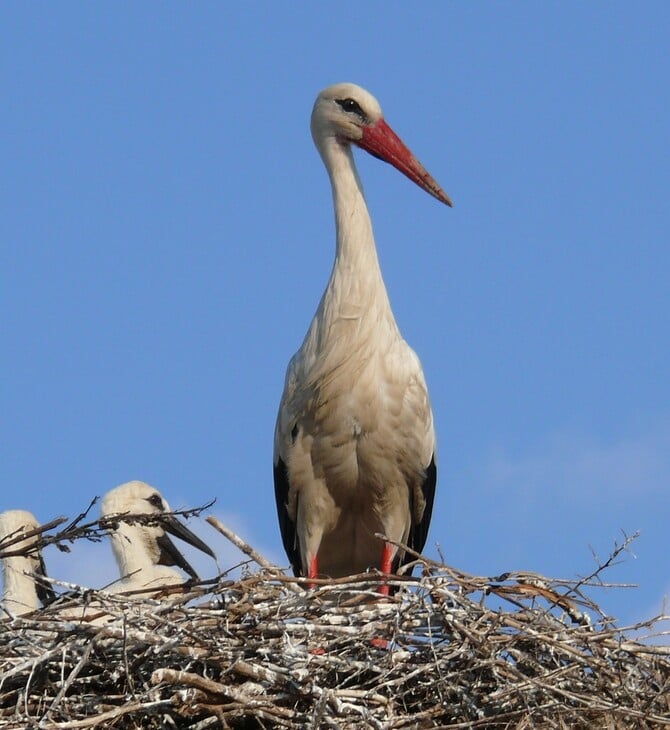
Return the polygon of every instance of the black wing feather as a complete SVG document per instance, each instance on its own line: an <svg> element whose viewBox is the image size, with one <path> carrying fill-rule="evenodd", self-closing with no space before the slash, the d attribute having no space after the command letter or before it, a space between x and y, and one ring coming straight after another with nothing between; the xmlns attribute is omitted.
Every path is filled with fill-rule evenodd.
<svg viewBox="0 0 670 730"><path fill-rule="evenodd" d="M277 513L283 546L292 566L295 577L302 575L302 561L296 538L295 526L288 513L289 479L288 471L284 461L279 456L277 463L274 467L274 482Z"/></svg>
<svg viewBox="0 0 670 730"><path fill-rule="evenodd" d="M40 578L46 578L47 575L44 561L41 555L39 557L39 563L35 572L35 584L37 595L43 606L45 606L54 601L56 597L51 585L44 581L40 580Z"/></svg>
<svg viewBox="0 0 670 730"><path fill-rule="evenodd" d="M408 539L408 546L418 553L422 552L426 542L432 514L437 478L437 469L435 461L435 455L433 454L431 461L426 469L424 481L421 486L425 503L423 514L420 521L412 523ZM406 554L402 561L403 565L415 559L414 556ZM414 514L414 506L410 497L410 506L412 517Z"/></svg>

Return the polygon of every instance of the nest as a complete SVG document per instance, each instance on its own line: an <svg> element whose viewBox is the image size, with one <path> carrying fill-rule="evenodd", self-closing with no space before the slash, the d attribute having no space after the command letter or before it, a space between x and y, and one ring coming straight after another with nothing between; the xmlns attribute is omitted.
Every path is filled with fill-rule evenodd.
<svg viewBox="0 0 670 730"><path fill-rule="evenodd" d="M211 516L208 520L249 556L238 579L222 574L216 580L173 587L151 599L117 595L70 586L53 605L32 615L0 620L0 728L61 728L354 728L670 728L670 647L628 639L631 628L654 630L660 617L634 627L618 628L586 594L603 583L602 574L628 545L626 539L592 575L574 583L530 574L511 573L491 578L474 576L417 556L419 577L399 577L389 580L395 591L389 598L377 593L384 577L374 572L337 581L318 581L311 589L270 564ZM75 523L55 535L43 535L43 543L100 538L106 525Z"/></svg>

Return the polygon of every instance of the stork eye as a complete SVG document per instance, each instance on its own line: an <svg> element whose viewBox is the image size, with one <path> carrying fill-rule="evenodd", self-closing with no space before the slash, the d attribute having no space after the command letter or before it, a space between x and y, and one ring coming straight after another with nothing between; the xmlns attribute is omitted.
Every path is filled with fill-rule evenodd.
<svg viewBox="0 0 670 730"><path fill-rule="evenodd" d="M350 113L355 113L363 119L365 119L365 115L360 105L353 98L347 98L343 100L336 100L338 104L345 112Z"/></svg>
<svg viewBox="0 0 670 730"><path fill-rule="evenodd" d="M162 499L160 495L156 493L153 494L146 500L153 506L161 510L162 511L164 509Z"/></svg>

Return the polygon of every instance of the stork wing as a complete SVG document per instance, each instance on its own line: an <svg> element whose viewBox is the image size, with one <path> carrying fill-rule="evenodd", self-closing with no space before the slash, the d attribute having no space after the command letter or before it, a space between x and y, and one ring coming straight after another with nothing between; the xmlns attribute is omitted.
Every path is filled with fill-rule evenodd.
<svg viewBox="0 0 670 730"><path fill-rule="evenodd" d="M417 510L416 505L410 504L412 512L412 524L408 540L408 546L417 552L421 553L425 545L431 519L436 485L437 473L437 469L435 461L435 455L433 454L429 465L426 470L425 478L421 487L422 494L425 501L423 511L420 517L416 514ZM412 556L405 556L403 563L409 562L414 559Z"/></svg>
<svg viewBox="0 0 670 730"><path fill-rule="evenodd" d="M56 596L50 584L45 581L40 580L40 578L46 578L47 575L44 561L40 553L39 558L39 563L35 570L35 586L38 598L41 602L43 606L45 606L55 600Z"/></svg>
<svg viewBox="0 0 670 730"><path fill-rule="evenodd" d="M289 513L288 505L291 489L288 467L283 457L286 456L286 443L289 431L295 427L297 415L300 411L303 400L301 396L302 389L298 387L299 380L304 379L302 354L300 350L291 358L287 367L283 392L280 403L275 430L274 443L274 484L277 513L283 546L296 576L302 576L302 560L296 533L296 525ZM297 495L293 507L297 516Z"/></svg>
<svg viewBox="0 0 670 730"><path fill-rule="evenodd" d="M300 577L302 570L302 562L296 537L295 526L288 513L289 483L289 477L286 465L281 457L277 455L274 467L274 483L276 504L279 524L283 545L292 566L295 575Z"/></svg>
<svg viewBox="0 0 670 730"><path fill-rule="evenodd" d="M409 506L411 522L407 543L410 548L418 553L422 552L426 542L432 514L437 478L437 470L435 452L435 437L432 414L424 375L419 359L407 343L401 341L401 355L396 362L403 362L406 369L408 386L403 399L414 432L423 435L419 436L420 442L421 460L424 465L423 474L408 476L409 498ZM414 560L414 556L405 553L399 562L403 565Z"/></svg>

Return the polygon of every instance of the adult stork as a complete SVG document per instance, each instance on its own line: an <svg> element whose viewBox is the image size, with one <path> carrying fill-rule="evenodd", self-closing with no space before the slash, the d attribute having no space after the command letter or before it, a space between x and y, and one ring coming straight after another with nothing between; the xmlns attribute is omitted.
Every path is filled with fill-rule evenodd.
<svg viewBox="0 0 670 730"><path fill-rule="evenodd" d="M387 575L411 560L393 544L374 537L377 532L421 552L426 541L436 485L435 434L426 383L419 359L402 337L394 317L379 266L371 222L352 152L352 143L394 166L431 195L451 207L451 200L384 120L378 101L358 85L343 83L328 87L318 95L311 116L311 133L330 177L335 211L336 253L330 278L302 345L288 365L274 437L274 478L276 503L283 544L296 575L340 577L379 567ZM388 586L382 586L379 592L388 593Z"/></svg>
<svg viewBox="0 0 670 730"><path fill-rule="evenodd" d="M157 489L141 481L131 481L115 488L106 494L101 505L101 517L107 519L112 525L111 537L112 547L120 573L120 579L108 589L114 592L135 591L145 589L155 591L167 585L184 583L184 576L172 566L178 566L193 579L198 579L198 575L168 536L168 532L215 558L213 551L173 515L167 502ZM154 524L148 524L131 518L145 515L154 515L161 518Z"/></svg>
<svg viewBox="0 0 670 730"><path fill-rule="evenodd" d="M4 588L2 606L9 614L22 615L38 609L55 597L51 588L38 579L46 575L45 565L39 548L37 535L40 525L32 513L24 510L8 510L0 515L0 553L2 557Z"/></svg>

